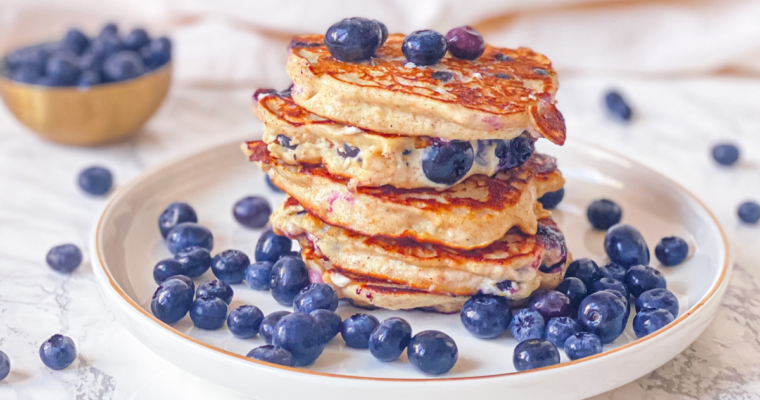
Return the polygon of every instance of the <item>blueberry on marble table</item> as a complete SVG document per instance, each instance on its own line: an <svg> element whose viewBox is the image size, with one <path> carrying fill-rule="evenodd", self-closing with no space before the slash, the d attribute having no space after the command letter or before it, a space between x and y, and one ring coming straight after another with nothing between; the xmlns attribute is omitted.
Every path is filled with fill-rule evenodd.
<svg viewBox="0 0 760 400"><path fill-rule="evenodd" d="M646 242L640 232L635 228L629 225L623 224L619 224L610 228L606 233L604 241L604 247L606 253L612 262L625 268L629 268L636 265L649 265L650 257L649 249Z"/></svg>
<svg viewBox="0 0 760 400"><path fill-rule="evenodd" d="M367 61L374 56L376 51L383 41L383 33L381 25L375 21L364 18L355 17L343 19L329 27L324 37L324 43L334 59L345 62L358 62Z"/></svg>
<svg viewBox="0 0 760 400"><path fill-rule="evenodd" d="M447 142L440 141L424 149L422 157L422 170L426 177L432 182L440 184L452 185L460 181L470 170L474 161L474 154L472 146L469 142L454 140Z"/></svg>
<svg viewBox="0 0 760 400"><path fill-rule="evenodd" d="M184 281L179 279L171 278L163 282L156 290L151 301L151 310L154 316L163 322L168 324L172 324L183 318L188 312L193 302L193 291L190 285Z"/></svg>
<svg viewBox="0 0 760 400"><path fill-rule="evenodd" d="M219 298L229 305L234 295L233 289L226 283L218 279L216 279L200 284L196 291L196 297L215 297Z"/></svg>
<svg viewBox="0 0 760 400"><path fill-rule="evenodd" d="M153 271L153 275L154 281L158 284L162 283L171 277L178 275L183 275L187 276L187 272L185 266L181 263L174 259L165 259L159 261L154 267Z"/></svg>
<svg viewBox="0 0 760 400"><path fill-rule="evenodd" d="M446 35L449 53L454 57L467 60L474 60L481 56L485 49L485 42L480 33L470 26L462 26L450 30Z"/></svg>
<svg viewBox="0 0 760 400"><path fill-rule="evenodd" d="M546 193L538 199L538 202L542 204L543 208L547 210L555 209L559 204L563 200L565 192L564 187L556 191Z"/></svg>
<svg viewBox="0 0 760 400"><path fill-rule="evenodd" d="M394 317L384 320L372 333L369 340L369 349L371 354L377 359L384 362L389 362L398 359L410 342L412 335L412 327L407 321L401 318Z"/></svg>
<svg viewBox="0 0 760 400"><path fill-rule="evenodd" d="M637 337L641 338L657 331L670 323L675 319L673 315L670 311L663 309L643 309L637 313L633 321L633 328Z"/></svg>
<svg viewBox="0 0 760 400"><path fill-rule="evenodd" d="M226 250L214 256L211 263L211 270L216 277L228 284L237 284L242 282L245 277L245 272L250 263L249 257L241 251L237 250Z"/></svg>
<svg viewBox="0 0 760 400"><path fill-rule="evenodd" d="M469 333L478 338L487 339L496 337L506 330L509 325L510 319L510 311L505 301L497 296L483 295L471 297L464 305L460 313L460 320Z"/></svg>
<svg viewBox="0 0 760 400"><path fill-rule="evenodd" d="M509 328L513 336L517 341L521 342L529 339L542 338L545 330L545 320L539 312L525 308L516 312L513 317Z"/></svg>
<svg viewBox="0 0 760 400"><path fill-rule="evenodd" d="M369 348L369 340L372 333L380 323L376 317L367 314L357 313L343 321L341 328L341 334L347 346L352 348L363 349Z"/></svg>
<svg viewBox="0 0 760 400"><path fill-rule="evenodd" d="M600 230L606 230L618 223L619 223L622 217L622 208L616 203L607 199L600 199L592 202L587 209L587 218L594 228Z"/></svg>
<svg viewBox="0 0 760 400"><path fill-rule="evenodd" d="M679 313L679 302L675 295L669 290L661 288L656 288L643 292L636 301L635 308L637 312L644 309L666 309L675 317L677 317Z"/></svg>
<svg viewBox="0 0 760 400"><path fill-rule="evenodd" d="M42 344L39 350L39 354L42 361L48 368L55 370L60 370L64 369L73 363L77 356L77 352L75 344L72 339L66 336L58 334L55 334L44 342Z"/></svg>
<svg viewBox="0 0 760 400"><path fill-rule="evenodd" d="M713 159L719 164L726 166L730 166L736 163L740 156L740 151L738 147L732 144L727 144L719 144L713 147L712 152Z"/></svg>
<svg viewBox="0 0 760 400"><path fill-rule="evenodd" d="M264 314L259 308L252 305L243 305L231 311L227 319L227 326L234 336L245 339L255 337L259 332L260 326L264 318Z"/></svg>
<svg viewBox="0 0 760 400"><path fill-rule="evenodd" d="M649 290L659 288L666 289L666 281L663 275L655 269L644 265L639 265L631 268L626 272L625 284L628 288L630 293L634 298L638 298L643 293Z"/></svg>
<svg viewBox="0 0 760 400"><path fill-rule="evenodd" d="M293 363L292 354L288 351L279 346L268 344L255 348L249 352L246 356L257 360L290 367Z"/></svg>
<svg viewBox="0 0 760 400"><path fill-rule="evenodd" d="M322 331L317 321L310 314L297 312L282 317L275 327L273 334L273 344L283 348L291 353L293 360L293 366L306 366L311 364L320 356L324 349L324 344L321 339Z"/></svg>
<svg viewBox="0 0 760 400"><path fill-rule="evenodd" d="M314 283L307 286L300 291L295 298L293 304L295 312L299 312L310 313L315 310L320 309L325 309L331 311L337 310L339 299L337 293L331 286L323 283Z"/></svg>
<svg viewBox="0 0 760 400"><path fill-rule="evenodd" d="M412 337L407 347L407 355L410 362L416 369L427 375L439 375L448 372L456 363L458 359L458 349L454 340L448 335L442 332L433 330L418 333Z"/></svg>
<svg viewBox="0 0 760 400"><path fill-rule="evenodd" d="M246 227L255 229L262 228L268 223L272 210L270 204L265 198L257 196L248 196L239 200L233 207L233 215L237 222Z"/></svg>
<svg viewBox="0 0 760 400"><path fill-rule="evenodd" d="M4 380L9 374L10 372L11 366L10 359L6 353L2 351L0 351L0 381Z"/></svg>
<svg viewBox="0 0 760 400"><path fill-rule="evenodd" d="M50 249L46 256L46 262L50 268L56 271L64 273L71 273L81 264L83 256L80 249L76 246L72 244L65 244L54 247Z"/></svg>
<svg viewBox="0 0 760 400"><path fill-rule="evenodd" d="M271 282L271 274L274 263L267 261L259 261L247 266L245 273L245 280L250 288L257 290L269 290Z"/></svg>
<svg viewBox="0 0 760 400"><path fill-rule="evenodd" d="M513 358L513 364L516 370L522 371L540 368L557 364L560 362L560 356L556 346L549 341L544 339L530 339L520 342L515 348Z"/></svg>
<svg viewBox="0 0 760 400"><path fill-rule="evenodd" d="M545 336L544 334L545 339L553 343L558 348L564 347L565 340L569 337L581 331L581 327L573 318L567 317L559 317L550 319L546 325Z"/></svg>
<svg viewBox="0 0 760 400"><path fill-rule="evenodd" d="M402 52L408 61L418 66L427 66L437 64L445 55L448 48L448 43L445 37L439 33L431 30L422 30L413 32L405 37L402 46Z"/></svg>
<svg viewBox="0 0 760 400"><path fill-rule="evenodd" d="M571 360L575 360L591 356L602 352L603 348L600 338L595 334L588 332L579 332L567 338L564 344L565 353Z"/></svg>
<svg viewBox="0 0 760 400"><path fill-rule="evenodd" d="M175 256L175 260L182 264L187 276L193 278L201 276L210 268L212 259L210 253L207 249L199 247L189 247L178 252Z"/></svg>
<svg viewBox="0 0 760 400"><path fill-rule="evenodd" d="M624 330L627 319L627 305L618 293L605 290L591 294L582 301L578 313L578 322L583 330L596 334L604 344L612 342L620 336Z"/></svg>
<svg viewBox="0 0 760 400"><path fill-rule="evenodd" d="M87 168L80 173L78 177L78 185L86 193L94 195L102 195L106 193L111 189L113 181L112 175L110 171L100 166L94 166Z"/></svg>
<svg viewBox="0 0 760 400"><path fill-rule="evenodd" d="M310 280L308 274L305 264L302 260L291 257L283 257L274 264L271 275L270 287L273 298L279 303L285 306L292 306L295 298L301 290L310 284Z"/></svg>
<svg viewBox="0 0 760 400"><path fill-rule="evenodd" d="M593 283L597 281L600 277L600 273L598 265L593 260L586 258L580 258L582 259L577 259L570 263L565 273L565 278L574 277L580 279L584 284L587 290L590 291L593 287Z"/></svg>
<svg viewBox="0 0 760 400"><path fill-rule="evenodd" d="M619 93L615 91L609 91L605 96L605 103L610 114L619 119L626 121L630 121L632 115L632 111L630 107L627 103Z"/></svg>
<svg viewBox="0 0 760 400"><path fill-rule="evenodd" d="M291 251L292 247L292 240L286 237L275 234L271 228L261 235L257 243L255 253L255 259L257 262L264 261L268 261L273 263L280 259L284 255Z"/></svg>
<svg viewBox="0 0 760 400"><path fill-rule="evenodd" d="M175 255L182 250L192 247L199 247L204 248L210 251L213 249L214 242L212 233L206 228L196 223L186 222L177 225L169 231L165 239L165 243L169 251Z"/></svg>
<svg viewBox="0 0 760 400"><path fill-rule="evenodd" d="M571 316L573 309L570 299L564 294L555 290L538 289L532 293L528 301L528 308L540 313L544 319L544 321L549 321L551 318Z"/></svg>
<svg viewBox="0 0 760 400"><path fill-rule="evenodd" d="M226 302L217 297L204 296L206 297L197 297L190 307L190 317L196 327L206 330L215 330L221 328L224 324L227 318L228 307Z"/></svg>
<svg viewBox="0 0 760 400"><path fill-rule="evenodd" d="M760 221L760 204L752 201L748 201L740 205L738 209L738 215L741 220L742 221L749 224L754 224Z"/></svg>
<svg viewBox="0 0 760 400"><path fill-rule="evenodd" d="M616 291L620 293L624 298L628 298L629 294L628 287L620 281L614 279L608 278L602 278L593 284L593 292L597 292L605 290Z"/></svg>
<svg viewBox="0 0 760 400"><path fill-rule="evenodd" d="M272 344L274 330L278 322L285 316L292 314L288 311L278 311L268 314L262 321L259 329L259 333L262 339L268 344Z"/></svg>
<svg viewBox="0 0 760 400"><path fill-rule="evenodd" d="M569 298L574 309L577 309L581 302L588 294L588 290L583 282L579 279L575 277L565 277L565 278L555 289L555 290L564 294Z"/></svg>
<svg viewBox="0 0 760 400"><path fill-rule="evenodd" d="M311 312L312 317L314 317L321 329L321 342L326 344L334 338L341 331L342 323L341 317L337 314L329 310L323 309L318 309Z"/></svg>
<svg viewBox="0 0 760 400"><path fill-rule="evenodd" d="M667 266L674 266L679 264L684 261L688 254L689 249L687 244L681 237L667 237L662 239L657 245L655 249L655 255L662 265Z"/></svg>
<svg viewBox="0 0 760 400"><path fill-rule="evenodd" d="M164 238L168 235L169 231L177 225L186 222L196 223L198 220L196 212L189 204L181 202L172 202L161 214L158 220L159 228L161 233Z"/></svg>

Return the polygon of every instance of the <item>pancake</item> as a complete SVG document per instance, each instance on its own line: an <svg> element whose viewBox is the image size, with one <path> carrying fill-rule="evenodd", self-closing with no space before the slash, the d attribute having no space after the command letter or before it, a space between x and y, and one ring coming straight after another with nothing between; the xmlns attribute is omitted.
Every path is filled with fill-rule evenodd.
<svg viewBox="0 0 760 400"><path fill-rule="evenodd" d="M549 215L536 200L545 193L555 191L563 186L564 180L557 169L554 158L540 154L534 154L521 167L498 174L493 178L481 175L472 176L451 188L443 189L401 189L385 186L379 188L359 187L352 191L346 184L346 180L332 175L322 167L305 165L297 166L286 165L270 157L263 142L249 142L248 146L251 160L256 161L269 176L274 184L300 202L303 207L330 225L343 227L368 236L381 236L393 238L408 238L420 242L439 244L458 249L471 249L484 247L501 238L514 226L531 235L536 233L538 219Z"/></svg>
<svg viewBox="0 0 760 400"><path fill-rule="evenodd" d="M393 33L370 61L358 63L341 62L334 59L324 44L322 35L297 36L291 43L286 71L295 84L291 94L296 103L315 114L343 124L387 134L436 137L448 140L513 139L526 130L535 138L545 137L558 145L565 141L565 122L555 105L555 96L558 86L556 74L547 58L526 48L511 49L486 46L484 54L475 61L457 59L448 54L438 63L428 67L416 66L406 60L401 51L404 35Z"/></svg>

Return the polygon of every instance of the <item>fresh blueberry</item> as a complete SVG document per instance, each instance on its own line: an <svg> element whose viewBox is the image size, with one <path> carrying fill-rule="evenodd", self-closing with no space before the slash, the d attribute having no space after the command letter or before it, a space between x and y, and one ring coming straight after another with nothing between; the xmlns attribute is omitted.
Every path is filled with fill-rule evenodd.
<svg viewBox="0 0 760 400"><path fill-rule="evenodd" d="M666 289L666 281L663 275L655 269L644 265L639 265L631 268L626 272L625 284L628 288L630 293L634 298L638 298L643 293L649 290L659 288Z"/></svg>
<svg viewBox="0 0 760 400"><path fill-rule="evenodd" d="M102 195L106 193L111 189L113 181L111 172L103 167L94 166L86 169L81 172L78 177L78 183L81 189L87 193L94 195Z"/></svg>
<svg viewBox="0 0 760 400"><path fill-rule="evenodd" d="M103 71L107 80L111 82L117 82L129 80L137 77L141 75L145 72L145 66L142 57L134 51L124 50L116 53L106 58L103 65Z"/></svg>
<svg viewBox="0 0 760 400"><path fill-rule="evenodd" d="M19 83L34 84L38 82L41 78L39 73L33 70L29 69L20 69L20 70L13 72L11 76L12 80Z"/></svg>
<svg viewBox="0 0 760 400"><path fill-rule="evenodd" d="M632 114L632 112L630 107L619 93L614 91L611 91L606 94L605 98L605 102L609 112L615 117L625 121L630 121Z"/></svg>
<svg viewBox="0 0 760 400"><path fill-rule="evenodd" d="M546 340L550 341L558 348L562 348L567 338L581 331L580 325L573 319L569 317L559 317L550 319L546 325L545 336Z"/></svg>
<svg viewBox="0 0 760 400"><path fill-rule="evenodd" d="M272 210L270 204L265 198L257 196L249 196L243 198L236 202L233 208L233 216L240 224L248 228L255 228L253 229L263 228L268 223Z"/></svg>
<svg viewBox="0 0 760 400"><path fill-rule="evenodd" d="M190 316L195 326L201 329L208 330L215 330L221 328L224 324L227 318L228 304L218 297L207 297L197 297L190 307Z"/></svg>
<svg viewBox="0 0 760 400"><path fill-rule="evenodd" d="M635 304L636 311L638 312L644 309L663 309L667 310L675 317L677 317L679 313L679 303L676 297L673 293L666 289L656 288L658 289L652 289L645 292L640 295Z"/></svg>
<svg viewBox="0 0 760 400"><path fill-rule="evenodd" d="M187 276L185 275L175 275L170 277L166 280L171 279L176 279L180 280L189 286L190 288L191 293L195 293L195 284L193 280Z"/></svg>
<svg viewBox="0 0 760 400"><path fill-rule="evenodd" d="M434 79L439 80L444 83L450 81L454 76L452 72L446 71L435 71L431 73L431 78Z"/></svg>
<svg viewBox="0 0 760 400"><path fill-rule="evenodd" d="M509 309L506 302L495 296L482 295L470 298L464 305L460 313L460 319L465 328L475 337L486 339L493 338L499 335L507 329L509 325Z"/></svg>
<svg viewBox="0 0 760 400"><path fill-rule="evenodd" d="M255 348L249 352L246 356L257 360L290 367L293 362L291 353L281 347L268 344Z"/></svg>
<svg viewBox="0 0 760 400"><path fill-rule="evenodd" d="M379 322L377 318L371 315L357 313L343 321L341 328L341 334L348 347L360 349L367 349L369 346L369 340L372 333L379 324Z"/></svg>
<svg viewBox="0 0 760 400"><path fill-rule="evenodd" d="M757 223L760 219L760 204L752 201L748 201L740 205L738 209L738 215L741 220L746 223L752 224Z"/></svg>
<svg viewBox="0 0 760 400"><path fill-rule="evenodd" d="M740 151L738 147L732 144L720 144L713 147L712 151L712 155L715 161L721 165L727 166L731 166L737 162L740 156Z"/></svg>
<svg viewBox="0 0 760 400"><path fill-rule="evenodd" d="M336 60L346 62L359 62L366 61L373 57L376 51L383 41L383 36L382 27L375 21L364 18L357 17L344 19L329 27L324 37L324 42L331 54Z"/></svg>
<svg viewBox="0 0 760 400"><path fill-rule="evenodd" d="M564 294L570 299L571 304L574 309L577 309L581 302L588 294L588 290L583 282L579 279L575 277L567 277L554 289L557 291Z"/></svg>
<svg viewBox="0 0 760 400"><path fill-rule="evenodd" d="M125 48L134 51L139 51L144 46L150 44L150 39L148 33L144 29L140 28L134 29L128 34L123 38L122 42Z"/></svg>
<svg viewBox="0 0 760 400"><path fill-rule="evenodd" d="M50 86L71 86L76 85L80 72L76 55L72 52L68 51L61 52L52 54L47 61L45 69L47 79Z"/></svg>
<svg viewBox="0 0 760 400"><path fill-rule="evenodd" d="M118 36L114 35L106 35L104 36L100 36L92 40L90 48L87 52L91 52L101 63L108 57L118 52L123 49L122 43Z"/></svg>
<svg viewBox="0 0 760 400"><path fill-rule="evenodd" d="M619 294L609 291L602 291L591 294L582 301L578 313L578 322L583 330L596 334L604 344L612 342L621 335L627 322L626 303L620 298Z"/></svg>
<svg viewBox="0 0 760 400"><path fill-rule="evenodd" d="M201 276L210 268L212 259L210 253L207 249L199 247L190 247L179 251L175 256L175 260L183 264L185 273L188 277L195 278Z"/></svg>
<svg viewBox="0 0 760 400"><path fill-rule="evenodd" d="M79 58L78 63L79 67L83 74L87 72L93 72L98 73L100 81L97 83L102 83L102 67L103 57L97 55L91 51L87 51Z"/></svg>
<svg viewBox="0 0 760 400"><path fill-rule="evenodd" d="M629 225L623 224L619 224L609 229L606 233L604 243L605 251L612 262L621 266L627 268L637 265L648 265L650 260L649 249L646 242L640 232L635 228Z"/></svg>
<svg viewBox="0 0 760 400"><path fill-rule="evenodd" d="M634 332L639 339L650 334L660 329L674 321L674 316L670 311L663 309L643 309L634 316L633 325Z"/></svg>
<svg viewBox="0 0 760 400"><path fill-rule="evenodd" d="M162 235L165 238L171 229L180 223L189 222L195 223L198 221L196 212L189 204L181 202L173 202L163 211L158 220L159 228Z"/></svg>
<svg viewBox="0 0 760 400"><path fill-rule="evenodd" d="M525 308L520 310L514 314L509 328L514 338L519 342L521 342L529 339L542 338L545 330L545 320L539 312Z"/></svg>
<svg viewBox="0 0 760 400"><path fill-rule="evenodd" d="M186 269L184 265L177 261L173 259L165 259L160 261L154 266L153 273L153 277L155 282L159 285L171 277L178 275L183 275L187 276Z"/></svg>
<svg viewBox="0 0 760 400"><path fill-rule="evenodd" d="M80 249L76 246L72 244L65 244L54 247L50 249L46 256L46 261L49 267L56 271L64 273L71 273L81 264L83 256Z"/></svg>
<svg viewBox="0 0 760 400"><path fill-rule="evenodd" d="M665 266L674 266L680 264L686 257L688 253L688 245L684 240L679 237L667 237L662 239L656 246L655 251L656 258Z"/></svg>
<svg viewBox="0 0 760 400"><path fill-rule="evenodd" d="M100 72L87 70L82 72L79 77L77 83L77 87L81 89L86 89L92 86L102 83L102 78Z"/></svg>
<svg viewBox="0 0 760 400"><path fill-rule="evenodd" d="M250 305L243 305L231 311L227 319L227 326L234 336L245 339L255 337L258 333L262 322L264 318L263 312L257 307Z"/></svg>
<svg viewBox="0 0 760 400"><path fill-rule="evenodd" d="M375 20L372 20L379 26L381 33L381 39L380 46L383 46L387 40L388 32L386 25L379 21Z"/></svg>
<svg viewBox="0 0 760 400"><path fill-rule="evenodd" d="M618 290L611 290L607 289L603 291L605 292L612 293L620 299L623 303L625 307L625 310L622 323L626 326L629 318L630 312L630 297L622 293Z"/></svg>
<svg viewBox="0 0 760 400"><path fill-rule="evenodd" d="M544 339L537 338L521 341L515 348L513 358L513 364L516 370L522 371L540 368L549 366L559 364L560 360L560 354L555 345L551 342Z"/></svg>
<svg viewBox="0 0 760 400"><path fill-rule="evenodd" d="M594 200L588 207L587 212L587 218L595 229L602 230L606 230L618 223L619 223L622 217L622 210L620 206L614 202L606 199Z"/></svg>
<svg viewBox="0 0 760 400"><path fill-rule="evenodd" d="M63 40L64 47L80 56L86 49L89 45L89 40L87 36L78 29L73 28L68 30Z"/></svg>
<svg viewBox="0 0 760 400"><path fill-rule="evenodd" d="M561 201L563 200L565 192L564 187L556 191L546 193L538 199L538 202L541 203L544 209L549 210L556 208Z"/></svg>
<svg viewBox="0 0 760 400"><path fill-rule="evenodd" d="M269 175L265 175L265 180L267 185L276 193L284 193L281 189L274 185Z"/></svg>
<svg viewBox="0 0 760 400"><path fill-rule="evenodd" d="M7 55L6 62L9 69L16 72L26 72L30 75L37 76L43 75L45 71L45 64L50 54L44 46L32 46L13 51Z"/></svg>
<svg viewBox="0 0 760 400"><path fill-rule="evenodd" d="M446 37L437 32L430 30L421 30L413 32L405 37L402 46L402 52L408 61L418 66L427 66L437 64L445 55L448 48Z"/></svg>
<svg viewBox="0 0 760 400"><path fill-rule="evenodd" d="M336 291L329 285L322 283L314 283L305 287L298 293L293 302L294 310L296 312L310 313L315 310L320 309L325 309L331 311L337 310L339 298Z"/></svg>
<svg viewBox="0 0 760 400"><path fill-rule="evenodd" d="M257 290L269 290L271 282L271 273L274 263L267 261L259 261L247 266L245 273L245 280L248 284L250 288Z"/></svg>
<svg viewBox="0 0 760 400"><path fill-rule="evenodd" d="M471 169L474 159L474 154L472 146L469 142L455 140L447 142L438 142L424 150L422 158L422 168L426 177L434 183L452 185L461 180Z"/></svg>
<svg viewBox="0 0 760 400"><path fill-rule="evenodd" d="M565 273L565 277L574 277L580 279L584 284L587 290L591 291L594 282L600 278L599 266L593 260L586 258L581 258L573 261L568 267Z"/></svg>
<svg viewBox="0 0 760 400"><path fill-rule="evenodd" d="M1 351L0 352L0 381L4 380L9 374L11 365L10 363L10 359L5 352Z"/></svg>
<svg viewBox="0 0 760 400"><path fill-rule="evenodd" d="M301 290L309 285L310 281L305 264L302 260L291 257L283 257L275 263L272 269L271 276L270 287L273 298L279 303L286 306L292 306L294 300Z"/></svg>
<svg viewBox="0 0 760 400"><path fill-rule="evenodd" d="M321 339L322 334L322 330L317 321L310 314L304 313L295 313L284 316L275 327L273 335L273 344L287 350L292 354L293 360L293 366L304 366L312 364L321 354L324 349L324 344Z"/></svg>
<svg viewBox="0 0 760 400"><path fill-rule="evenodd" d="M118 35L118 27L115 23L111 22L104 25L99 34L99 37L108 36L114 36Z"/></svg>
<svg viewBox="0 0 760 400"><path fill-rule="evenodd" d="M456 363L458 359L458 349L454 340L449 336L442 332L433 330L429 330L418 333L411 338L407 347L407 355L410 362L415 368L428 375L439 375L448 372Z"/></svg>
<svg viewBox="0 0 760 400"><path fill-rule="evenodd" d="M272 344L272 340L275 328L278 322L285 316L291 314L289 311L276 311L266 316L261 323L259 330L259 333L262 339L268 344Z"/></svg>
<svg viewBox="0 0 760 400"><path fill-rule="evenodd" d="M182 250L192 247L200 247L212 251L214 242L212 233L206 228L196 223L189 222L185 222L177 225L168 232L165 239L165 243L169 251L175 255Z"/></svg>
<svg viewBox="0 0 760 400"><path fill-rule="evenodd" d="M528 305L529 309L539 312L542 316L545 322L553 318L571 316L573 309L570 299L564 294L555 290L550 290L540 289L533 292L529 299Z"/></svg>
<svg viewBox="0 0 760 400"><path fill-rule="evenodd" d="M303 261L303 258L301 252L299 251L293 250L281 256L284 257L290 257Z"/></svg>
<svg viewBox="0 0 760 400"><path fill-rule="evenodd" d="M603 348L600 338L595 334L588 332L579 332L567 338L564 344L565 352L570 360L575 360L601 353Z"/></svg>
<svg viewBox="0 0 760 400"><path fill-rule="evenodd" d="M73 363L77 356L77 349L72 339L66 336L58 334L56 334L44 341L39 350L39 354L42 361L48 368L55 370L60 370L64 369Z"/></svg>
<svg viewBox="0 0 760 400"><path fill-rule="evenodd" d="M228 284L237 284L242 282L245 277L245 272L250 263L249 257L244 253L238 250L226 250L214 256L211 263L211 270L216 277Z"/></svg>
<svg viewBox="0 0 760 400"><path fill-rule="evenodd" d="M268 261L273 263L280 259L285 254L291 251L292 245L292 240L286 237L277 235L270 228L261 235L257 243L255 253L255 259L257 262L262 261Z"/></svg>
<svg viewBox="0 0 760 400"><path fill-rule="evenodd" d="M205 282L198 286L195 293L197 298L204 297L215 297L224 301L225 303L230 304L235 292L228 284L220 280L216 279L206 282Z"/></svg>
<svg viewBox="0 0 760 400"><path fill-rule="evenodd" d="M404 319L394 317L385 320L373 331L369 339L369 349L372 355L377 359L384 362L389 362L398 359L411 340L412 329L410 324Z"/></svg>
<svg viewBox="0 0 760 400"><path fill-rule="evenodd" d="M321 341L326 344L336 336L341 331L342 323L341 317L332 311L324 309L318 309L309 313L317 320L322 332Z"/></svg>
<svg viewBox="0 0 760 400"><path fill-rule="evenodd" d="M445 35L448 43L448 50L454 57L467 60L474 60L481 56L485 49L485 42L480 33L470 26L465 26L452 29Z"/></svg>
<svg viewBox="0 0 760 400"><path fill-rule="evenodd" d="M497 168L498 171L504 171L521 166L528 160L535 150L534 140L527 136L520 136L508 141L499 141L495 150L495 154L499 161Z"/></svg>
<svg viewBox="0 0 760 400"><path fill-rule="evenodd" d="M609 263L599 268L599 278L608 278L616 280L624 283L625 278L626 268L613 263Z"/></svg>
<svg viewBox="0 0 760 400"><path fill-rule="evenodd" d="M151 308L153 315L164 323L172 324L183 318L188 312L193 302L193 290L184 280L170 278L163 282L157 289L152 297Z"/></svg>
<svg viewBox="0 0 760 400"><path fill-rule="evenodd" d="M625 298L627 298L629 294L627 287L620 281L609 278L602 278L593 284L593 292L597 292L605 290L617 291Z"/></svg>
<svg viewBox="0 0 760 400"><path fill-rule="evenodd" d="M156 69L166 64L171 60L172 44L170 40L166 37L162 37L157 39L151 40L149 44L145 46L141 49L141 54L146 67L151 70Z"/></svg>

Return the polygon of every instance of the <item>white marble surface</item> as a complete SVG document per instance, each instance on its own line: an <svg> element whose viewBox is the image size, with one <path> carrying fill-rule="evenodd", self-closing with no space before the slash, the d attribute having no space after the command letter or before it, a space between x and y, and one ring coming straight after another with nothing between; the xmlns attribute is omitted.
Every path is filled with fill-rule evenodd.
<svg viewBox="0 0 760 400"><path fill-rule="evenodd" d="M234 393L195 377L153 355L126 332L103 302L88 261L69 277L49 271L43 259L51 246L70 241L85 249L90 228L106 199L83 196L74 183L78 171L91 164L104 164L115 173L117 184L124 183L141 171L172 156L231 137L240 137L253 131L258 121L250 114L248 100L253 88L230 91L216 91L174 87L163 107L138 138L115 145L91 149L69 148L41 141L16 122L4 109L0 109L0 348L12 358L12 374L0 384L0 400L33 399L140 399L181 398L187 400L214 398L256 399L255 381L249 393ZM628 80L612 77L591 79L563 77L559 98L568 123L568 135L595 142L613 151L623 153L672 177L703 199L723 223L735 253L736 264L727 296L713 326L682 354L647 376L596 399L760 399L760 228L740 225L734 213L738 204L749 197L760 201L760 102L755 94L760 90L760 80L721 78L694 80ZM58 332L71 336L79 348L79 359L65 371L48 371L36 355L41 341ZM636 120L628 126L606 119L601 105L603 92L610 87L622 88L636 111ZM732 169L718 168L708 155L712 143L725 140L740 143L743 152L741 165Z"/></svg>

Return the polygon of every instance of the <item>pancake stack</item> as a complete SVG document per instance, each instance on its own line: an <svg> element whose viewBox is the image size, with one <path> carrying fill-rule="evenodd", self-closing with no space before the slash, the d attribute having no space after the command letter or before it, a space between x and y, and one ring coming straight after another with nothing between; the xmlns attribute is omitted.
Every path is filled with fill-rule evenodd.
<svg viewBox="0 0 760 400"><path fill-rule="evenodd" d="M340 62L331 56L321 35L296 37L290 45L287 71L294 83L285 91L258 90L253 99L256 116L264 123L263 141L245 143L244 150L289 197L272 215L271 224L276 233L299 241L312 281L330 284L341 296L358 306L455 312L474 294L502 295L510 304L518 304L539 288L555 287L562 279L568 258L564 237L537 198L562 188L564 181L552 157L534 152L534 141L543 137L561 146L565 137L564 119L553 103L557 87L556 74L547 58L526 48L510 49L487 46L483 55L471 62L447 55L435 65L423 67L407 62L400 48L405 36L392 33L370 61L358 63Z"/></svg>

